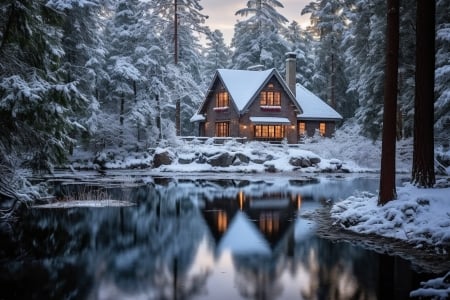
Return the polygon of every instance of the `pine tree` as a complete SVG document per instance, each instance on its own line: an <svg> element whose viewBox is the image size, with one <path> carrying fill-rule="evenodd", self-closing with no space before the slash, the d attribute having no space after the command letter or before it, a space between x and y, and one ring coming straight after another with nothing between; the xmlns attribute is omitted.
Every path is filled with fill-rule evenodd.
<svg viewBox="0 0 450 300"><path fill-rule="evenodd" d="M349 76L348 92L356 93L359 105L356 111L355 118L362 126L361 134L376 140L380 135L382 125L383 105L384 73L385 59L384 55L385 43L386 19L385 21L386 5L384 0L369 1L367 0L357 0L347 14L351 22L351 26L345 35L343 43L343 47L347 49L345 53L347 67L346 72Z"/></svg>
<svg viewBox="0 0 450 300"><path fill-rule="evenodd" d="M448 0L438 0L436 3L436 58L435 85L435 95L436 99L435 104L435 130L436 140L438 144L448 148L450 146L448 140L448 134L450 131L450 58L450 6Z"/></svg>
<svg viewBox="0 0 450 300"><path fill-rule="evenodd" d="M6 1L2 7L0 22L2 30L0 37L0 57L9 57L0 64L0 125L2 132L0 139L1 161L6 162L10 161L11 154L16 154L25 160L25 165L37 170L51 170L54 163L62 162L74 142L69 134L79 125L73 120L73 115L86 105L86 98L79 92L76 81L68 81L61 77L61 67L60 63L65 54L61 44L63 16L56 8L46 5L47 1Z"/></svg>
<svg viewBox="0 0 450 300"><path fill-rule="evenodd" d="M343 51L341 46L343 42L343 34L347 27L347 19L345 14L343 13L346 6L345 1L339 0L318 0L310 2L302 11L302 14L310 13L311 25L309 29L312 35L317 37L318 41L315 50L315 73L313 77L313 85L312 90L320 97L327 100L329 104L346 117L352 117L356 104L355 96L347 93L348 80L344 68L344 58Z"/></svg>
<svg viewBox="0 0 450 300"><path fill-rule="evenodd" d="M292 21L288 27L284 34L286 39L290 44L290 52L294 52L297 58L296 71L296 82L301 84L307 88L312 88L312 77L314 73L313 40L311 36L307 31L302 29L296 21Z"/></svg>
<svg viewBox="0 0 450 300"><path fill-rule="evenodd" d="M412 183L422 187L428 188L433 187L435 183L434 162L434 86L435 60L435 15L436 5L435 1L421 0L417 0L417 7L416 30L416 66L414 124L414 145L412 175Z"/></svg>
<svg viewBox="0 0 450 300"><path fill-rule="evenodd" d="M231 51L227 45L225 44L222 32L220 30L216 30L207 37L208 38L204 52L204 57L205 63L204 68L203 77L205 81L210 81L216 70L222 68L227 68L230 63Z"/></svg>
<svg viewBox="0 0 450 300"><path fill-rule="evenodd" d="M275 0L251 0L247 2L247 7L239 10L235 14L250 18L236 23L234 34L231 44L235 49L233 54L231 67L235 69L245 69L257 65L262 65L266 68L277 68L280 72L284 72L285 64L285 53L289 51L289 43L281 36L284 29L283 25L287 22L286 18L275 10L284 6L280 2Z"/></svg>
<svg viewBox="0 0 450 300"><path fill-rule="evenodd" d="M387 16L386 47L386 63L384 97L383 129L382 138L382 151L380 177L380 184L378 204L383 205L392 200L396 199L395 173L396 173L395 161L396 155L396 128L398 71L399 39L399 0L387 0Z"/></svg>

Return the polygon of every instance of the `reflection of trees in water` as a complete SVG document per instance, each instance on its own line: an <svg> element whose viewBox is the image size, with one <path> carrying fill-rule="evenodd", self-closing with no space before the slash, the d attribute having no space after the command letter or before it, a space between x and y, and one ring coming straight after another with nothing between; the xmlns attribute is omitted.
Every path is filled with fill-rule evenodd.
<svg viewBox="0 0 450 300"><path fill-rule="evenodd" d="M29 264L43 276L39 279L46 285L37 286L34 292L39 294L33 296L33 290L11 290L11 295L19 293L23 298L74 299L83 299L87 296L98 299L112 292L114 298L127 295L149 294L154 299L182 299L199 292L204 284L208 275L206 271L187 275L205 230L198 211L189 201L171 201L170 194L165 194L151 188L146 188L144 192L139 189L135 190L140 205L124 208L111 208L31 209L23 216L27 220L16 234L15 251L9 253L11 259L16 259L19 253L21 263L34 262ZM33 275L25 275L29 270L22 268L14 268L14 264L0 265L1 279L12 278L8 282L18 286L32 284L28 281L35 280ZM1 295L8 299L8 295Z"/></svg>
<svg viewBox="0 0 450 300"><path fill-rule="evenodd" d="M296 244L295 249L294 259L291 270L293 274L301 273L308 279L300 283L299 287L301 295L303 299L376 299L376 277L372 274L377 274L378 256L371 252L356 248L346 243L334 243L330 241L312 237Z"/></svg>
<svg viewBox="0 0 450 300"><path fill-rule="evenodd" d="M281 295L283 287L280 281L281 275L286 266L286 262L283 255L251 255L237 255L233 256L233 260L236 272L235 283L241 296L247 299L275 299Z"/></svg>

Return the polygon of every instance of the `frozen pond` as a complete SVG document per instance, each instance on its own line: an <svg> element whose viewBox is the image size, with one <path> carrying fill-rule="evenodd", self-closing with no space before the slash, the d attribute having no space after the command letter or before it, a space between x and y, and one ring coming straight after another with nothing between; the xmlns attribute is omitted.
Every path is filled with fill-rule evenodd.
<svg viewBox="0 0 450 300"><path fill-rule="evenodd" d="M64 176L54 178L55 192L66 205L55 208L38 207L29 209L19 216L21 225L11 230L2 230L0 238L0 299L404 299L432 274L420 273L412 268L410 263L398 257L379 254L344 242L338 242L319 238L315 233L316 221L302 217L319 208L349 196L357 190L374 192L378 187L377 178L295 178L246 175L163 177L145 176L139 173L125 176L119 173L101 177L86 172L82 177ZM94 204L90 206L71 205L74 201Z"/></svg>

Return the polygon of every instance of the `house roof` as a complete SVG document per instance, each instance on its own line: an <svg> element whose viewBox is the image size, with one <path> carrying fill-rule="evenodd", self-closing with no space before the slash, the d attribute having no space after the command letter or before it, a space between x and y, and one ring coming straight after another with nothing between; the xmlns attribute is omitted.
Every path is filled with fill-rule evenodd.
<svg viewBox="0 0 450 300"><path fill-rule="evenodd" d="M227 69L219 69L218 74L229 93L235 104L238 110L241 111L246 107L249 102L255 95L257 91L261 88L263 84L274 71L274 69L271 69L263 71L235 70Z"/></svg>
<svg viewBox="0 0 450 300"><path fill-rule="evenodd" d="M234 104L241 114L257 95L259 91L263 88L265 83L275 76L294 103L298 107L300 112L296 117L300 120L341 120L342 116L322 100L300 84L296 84L296 97L292 94L285 81L276 69L270 69L262 71L246 70L218 69L210 85L209 93L213 91L211 89L218 77L229 93ZM191 118L191 122L202 121L206 118L200 113L209 95L206 95L205 99L196 114Z"/></svg>
<svg viewBox="0 0 450 300"><path fill-rule="evenodd" d="M303 112L297 115L298 120L315 120L320 119L337 120L341 120L342 116L331 107L318 97L299 83L296 83L296 99L303 111Z"/></svg>

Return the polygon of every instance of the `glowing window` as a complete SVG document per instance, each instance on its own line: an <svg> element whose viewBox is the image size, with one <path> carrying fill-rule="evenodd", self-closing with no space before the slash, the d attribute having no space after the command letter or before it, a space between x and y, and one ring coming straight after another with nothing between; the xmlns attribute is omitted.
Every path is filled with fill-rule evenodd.
<svg viewBox="0 0 450 300"><path fill-rule="evenodd" d="M260 105L263 106L281 106L281 93L277 91L262 91L260 95Z"/></svg>
<svg viewBox="0 0 450 300"><path fill-rule="evenodd" d="M216 101L216 107L228 107L229 105L229 94L226 92L220 92L217 94Z"/></svg>
<svg viewBox="0 0 450 300"><path fill-rule="evenodd" d="M219 137L228 137L229 135L229 122L217 122L216 125L216 136Z"/></svg>
<svg viewBox="0 0 450 300"><path fill-rule="evenodd" d="M326 124L324 123L320 123L319 126L319 131L321 136L324 136L326 131Z"/></svg>
<svg viewBox="0 0 450 300"><path fill-rule="evenodd" d="M306 133L306 123L304 122L300 122L299 125L299 134L301 135L305 135Z"/></svg>
<svg viewBox="0 0 450 300"><path fill-rule="evenodd" d="M258 138L284 138L284 130L285 132L284 126L280 125L255 125L255 137Z"/></svg>

